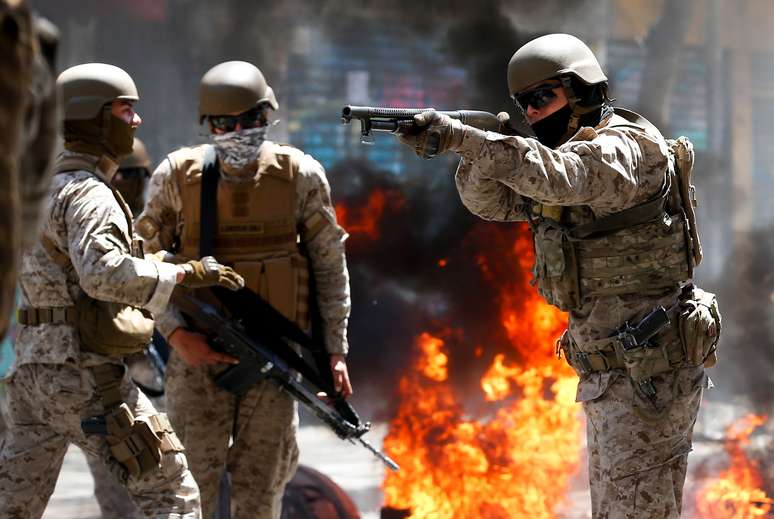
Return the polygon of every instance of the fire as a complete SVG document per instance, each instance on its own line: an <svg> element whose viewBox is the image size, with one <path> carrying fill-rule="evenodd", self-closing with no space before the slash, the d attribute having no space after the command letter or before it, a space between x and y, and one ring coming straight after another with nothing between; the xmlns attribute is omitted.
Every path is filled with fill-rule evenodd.
<svg viewBox="0 0 774 519"><path fill-rule="evenodd" d="M752 414L746 416L739 421L729 426L726 432L725 449L730 459L730 467L702 488L697 497L697 508L702 519L748 519L767 517L774 511L774 500L762 490L762 481L757 464L746 456L743 448L749 444L749 437L754 430L765 423L766 417Z"/></svg>
<svg viewBox="0 0 774 519"><path fill-rule="evenodd" d="M499 298L500 313L491 324L502 327L514 354L496 354L480 381L482 396L494 408L484 420L470 417L455 393L447 370L449 333L435 334L424 332L416 339L417 357L411 370L401 379L398 389L400 404L384 443L385 449L402 467L400 472L388 474L384 482L385 506L411 510L410 518L464 519L552 518L565 497L570 479L577 469L581 451L579 409L574 401L577 382L574 372L554 355L555 341L566 326L566 316L545 304L529 283L533 253L529 234L524 227L514 236L512 232L495 231L494 235L473 236L484 251L474 258L485 279L503 288ZM474 344L476 356L483 354L485 346Z"/></svg>
<svg viewBox="0 0 774 519"><path fill-rule="evenodd" d="M386 208L393 211L399 210L405 203L405 198L398 190L377 190L370 192L366 205L359 207L349 207L343 204L336 204L335 209L337 221L349 234L354 235L360 234L372 240L379 239L379 225Z"/></svg>

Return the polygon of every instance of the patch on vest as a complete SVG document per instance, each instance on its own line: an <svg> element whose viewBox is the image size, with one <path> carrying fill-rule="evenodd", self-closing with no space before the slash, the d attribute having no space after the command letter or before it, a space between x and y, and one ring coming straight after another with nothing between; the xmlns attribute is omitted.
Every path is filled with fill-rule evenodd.
<svg viewBox="0 0 774 519"><path fill-rule="evenodd" d="M264 224L260 222L258 223L232 224L223 224L219 226L219 233L224 234L264 234Z"/></svg>
<svg viewBox="0 0 774 519"><path fill-rule="evenodd" d="M156 236L158 232L158 227L154 223L150 217L146 216L141 218L137 221L136 226L137 231L140 236L146 239L150 239Z"/></svg>

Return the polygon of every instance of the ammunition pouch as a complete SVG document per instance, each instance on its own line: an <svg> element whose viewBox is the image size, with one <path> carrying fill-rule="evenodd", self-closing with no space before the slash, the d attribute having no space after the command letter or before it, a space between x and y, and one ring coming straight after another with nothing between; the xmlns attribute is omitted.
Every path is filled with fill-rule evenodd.
<svg viewBox="0 0 774 519"><path fill-rule="evenodd" d="M77 318L77 326L82 344L86 350L115 358L119 358L142 351L152 340L154 325L153 317L149 311L124 304L112 302L107 302L94 299L82 292L76 302Z"/></svg>
<svg viewBox="0 0 774 519"><path fill-rule="evenodd" d="M158 468L163 454L167 452L182 452L184 448L175 434L165 413L136 419L127 404L122 401L121 384L125 371L125 366L107 363L92 367L91 371L94 377L97 392L104 407L108 411L103 415L85 421L104 422L104 430L86 428L83 421L81 426L87 434L104 434L110 447L111 454L127 471L130 476L139 477L148 472Z"/></svg>
<svg viewBox="0 0 774 519"><path fill-rule="evenodd" d="M110 446L111 453L118 462L125 467L129 475L135 477L140 477L150 471L158 469L161 461L162 455L167 452L182 452L184 448L175 434L165 414L154 415L144 419L136 419L127 405L123 403L105 416L107 432L106 440Z"/></svg>
<svg viewBox="0 0 774 519"><path fill-rule="evenodd" d="M684 364L685 357L681 343L677 335L677 327L672 320L672 324L651 341L638 345L628 333L624 332L602 339L578 344L567 330L559 341L559 349L564 352L568 364L581 376L594 372L616 369L625 370L629 377L636 382L642 383L659 374L671 371Z"/></svg>
<svg viewBox="0 0 774 519"><path fill-rule="evenodd" d="M578 264L575 253L575 248L564 228L550 224L550 220L545 220L543 224L534 227L536 248L536 258L533 272L540 295L544 297L548 303L553 305L564 311L568 311L580 305L580 294Z"/></svg>
<svg viewBox="0 0 774 519"><path fill-rule="evenodd" d="M680 311L678 319L679 325L679 333L685 357L687 363L694 366L703 365L708 368L714 366L717 362L717 356L716 352L721 330L721 316L715 294L694 287L681 298L680 305Z"/></svg>

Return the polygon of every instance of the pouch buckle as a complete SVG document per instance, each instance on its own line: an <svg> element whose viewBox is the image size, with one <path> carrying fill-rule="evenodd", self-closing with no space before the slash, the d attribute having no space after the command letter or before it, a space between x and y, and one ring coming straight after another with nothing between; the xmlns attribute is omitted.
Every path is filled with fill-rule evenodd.
<svg viewBox="0 0 774 519"><path fill-rule="evenodd" d="M593 367L591 363L588 358L588 353L579 351L575 351L573 356L575 361L578 365L582 374L587 374L593 371Z"/></svg>
<svg viewBox="0 0 774 519"><path fill-rule="evenodd" d="M56 307L51 309L51 323L63 323L67 322L66 307Z"/></svg>

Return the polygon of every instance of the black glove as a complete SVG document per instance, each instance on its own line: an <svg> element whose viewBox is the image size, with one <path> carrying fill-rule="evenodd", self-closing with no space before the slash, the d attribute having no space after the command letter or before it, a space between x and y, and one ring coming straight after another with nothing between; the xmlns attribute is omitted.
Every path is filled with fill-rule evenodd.
<svg viewBox="0 0 774 519"><path fill-rule="evenodd" d="M434 110L429 110L414 116L415 126L405 132L400 132L396 134L400 142L414 149L415 153L422 158L431 158L450 150L454 150L461 145L464 134L464 126L459 120L453 119Z"/></svg>

